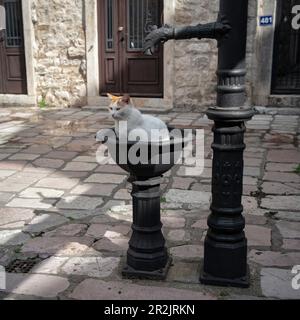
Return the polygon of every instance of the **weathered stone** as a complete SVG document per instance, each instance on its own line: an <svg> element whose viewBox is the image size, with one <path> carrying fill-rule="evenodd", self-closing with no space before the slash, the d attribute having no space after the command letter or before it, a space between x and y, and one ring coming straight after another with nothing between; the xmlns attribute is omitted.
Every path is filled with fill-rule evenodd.
<svg viewBox="0 0 300 320"><path fill-rule="evenodd" d="M79 220L92 217L95 215L97 215L97 213L91 210L59 210L59 213L67 218L69 218L75 220Z"/></svg>
<svg viewBox="0 0 300 320"><path fill-rule="evenodd" d="M56 159L66 160L70 160L74 158L79 153L67 151L53 151L47 154L47 158Z"/></svg>
<svg viewBox="0 0 300 320"><path fill-rule="evenodd" d="M300 163L300 152L299 152L295 150L272 150L268 152L267 160L271 162L288 163Z"/></svg>
<svg viewBox="0 0 300 320"><path fill-rule="evenodd" d="M90 236L99 239L103 237L108 238L120 238L123 236L127 236L131 229L129 226L123 225L112 226L108 225L98 224L92 224L85 235Z"/></svg>
<svg viewBox="0 0 300 320"><path fill-rule="evenodd" d="M44 154L48 153L52 150L49 146L45 145L33 145L28 148L23 150L22 152L32 154Z"/></svg>
<svg viewBox="0 0 300 320"><path fill-rule="evenodd" d="M299 164L293 163L277 163L269 162L268 164L267 162L266 169L267 171L282 172L294 172L298 165Z"/></svg>
<svg viewBox="0 0 300 320"><path fill-rule="evenodd" d="M203 246L195 245L186 245L182 246L174 247L170 249L170 254L174 257L172 258L187 260L200 260L200 258L203 258L204 254L204 250Z"/></svg>
<svg viewBox="0 0 300 320"><path fill-rule="evenodd" d="M67 262L69 258L67 257L57 257L53 256L43 261L34 267L31 271L31 273L44 274L51 274L55 275L60 273L60 269L63 264Z"/></svg>
<svg viewBox="0 0 300 320"><path fill-rule="evenodd" d="M77 185L79 181L78 179L71 179L62 177L60 178L46 178L39 181L36 185L36 187L51 188L55 189L59 189L66 190L71 189Z"/></svg>
<svg viewBox="0 0 300 320"><path fill-rule="evenodd" d="M59 198L64 195L64 191L60 190L51 189L45 188L27 188L27 189L20 193L20 197L25 198L34 198L38 199L49 198Z"/></svg>
<svg viewBox="0 0 300 320"><path fill-rule="evenodd" d="M291 210L295 211L299 210L300 202L300 196L266 196L268 197L262 199L261 206L263 208L274 210Z"/></svg>
<svg viewBox="0 0 300 320"><path fill-rule="evenodd" d="M117 165L116 164L114 165L101 165L94 171L97 172L108 173L125 174L126 172L121 168Z"/></svg>
<svg viewBox="0 0 300 320"><path fill-rule="evenodd" d="M39 155L33 154L17 153L19 154L16 154L10 157L9 160L27 160L31 161L34 160L39 157Z"/></svg>
<svg viewBox="0 0 300 320"><path fill-rule="evenodd" d="M91 184L87 184L79 185L72 190L71 193L72 194L86 195L97 196L109 196L111 195L113 191L117 186L112 184L97 184L89 183Z"/></svg>
<svg viewBox="0 0 300 320"><path fill-rule="evenodd" d="M7 170L20 171L24 168L27 163L26 161L11 161L7 160L5 161L1 161L0 164L0 170Z"/></svg>
<svg viewBox="0 0 300 320"><path fill-rule="evenodd" d="M300 194L300 190L295 188L293 188L284 184L275 182L266 182L262 184L262 191L267 194L282 195L287 195Z"/></svg>
<svg viewBox="0 0 300 320"><path fill-rule="evenodd" d="M283 239L283 245L282 247L287 250L296 250L294 251L300 250L300 239Z"/></svg>
<svg viewBox="0 0 300 320"><path fill-rule="evenodd" d="M300 238L300 223L291 222L285 221L279 221L276 225L280 232L283 238L291 238L289 239L296 238Z"/></svg>
<svg viewBox="0 0 300 320"><path fill-rule="evenodd" d="M4 231L0 231L0 246L5 246L20 245L24 243L31 238L30 237L30 236L22 232L22 230L2 230Z"/></svg>
<svg viewBox="0 0 300 320"><path fill-rule="evenodd" d="M34 218L35 214L34 214L33 210L26 209L8 208L0 208L0 225L1 227L5 225L14 223L22 221L27 222Z"/></svg>
<svg viewBox="0 0 300 320"><path fill-rule="evenodd" d="M167 281L173 281L187 283L193 283L198 284L199 282L200 267L199 263L187 263L176 261L175 261L174 265L170 270L168 274Z"/></svg>
<svg viewBox="0 0 300 320"><path fill-rule="evenodd" d="M23 246L22 251L24 253L28 253L49 254L59 256L81 256L84 252L88 250L93 241L91 238L85 237L39 237L29 241Z"/></svg>
<svg viewBox="0 0 300 320"><path fill-rule="evenodd" d="M16 171L12 170L0 170L0 179L6 178L16 173Z"/></svg>
<svg viewBox="0 0 300 320"><path fill-rule="evenodd" d="M191 178L186 178L174 177L172 187L174 189L179 189L188 190L192 183L196 181L195 180Z"/></svg>
<svg viewBox="0 0 300 320"><path fill-rule="evenodd" d="M167 235L167 239L170 241L176 242L180 242L187 241L187 237L186 232L185 230L171 230Z"/></svg>
<svg viewBox="0 0 300 320"><path fill-rule="evenodd" d="M126 189L123 189L119 190L119 191L115 193L114 198L114 199L129 200L131 199L131 196L130 192Z"/></svg>
<svg viewBox="0 0 300 320"><path fill-rule="evenodd" d="M97 166L97 164L84 162L71 162L67 164L63 170L64 171L93 171Z"/></svg>
<svg viewBox="0 0 300 320"><path fill-rule="evenodd" d="M282 183L287 182L291 182L300 183L300 175L296 174L296 173L278 172L266 172L264 176L263 180L267 181L280 182Z"/></svg>
<svg viewBox="0 0 300 320"><path fill-rule="evenodd" d="M55 201L51 199L44 200L36 199L15 198L14 198L13 200L9 202L6 206L8 207L21 208L25 208L44 209L50 209Z"/></svg>
<svg viewBox="0 0 300 320"><path fill-rule="evenodd" d="M207 219L203 220L200 220L194 223L191 227L194 228L207 230L208 229L207 220Z"/></svg>
<svg viewBox="0 0 300 320"><path fill-rule="evenodd" d="M86 230L87 226L84 224L77 224L71 223L73 224L66 225L58 228L52 231L45 233L44 236L51 237L73 237L78 235L82 233Z"/></svg>
<svg viewBox="0 0 300 320"><path fill-rule="evenodd" d="M106 282L99 280L88 279L81 282L69 296L71 298L79 300L152 300L156 301L163 300L201 300L216 299L212 294L196 291L179 289L163 287L159 286L159 287L131 284L127 282L116 281L114 282Z"/></svg>
<svg viewBox="0 0 300 320"><path fill-rule="evenodd" d="M292 268L293 266L298 264L300 259L300 253L293 252L291 253L286 253L267 251L262 251L252 250L249 254L249 259L254 262L255 262L263 266L274 267L288 267Z"/></svg>
<svg viewBox="0 0 300 320"><path fill-rule="evenodd" d="M271 245L271 230L268 228L260 226L248 225L245 228L246 237L247 237L249 246L265 246L270 247Z"/></svg>
<svg viewBox="0 0 300 320"><path fill-rule="evenodd" d="M290 269L286 270L285 269L269 268L265 268L261 270L261 286L263 295L269 298L286 299L300 299L300 290L293 289L292 284L292 280L295 276Z"/></svg>
<svg viewBox="0 0 300 320"><path fill-rule="evenodd" d="M26 295L48 298L55 298L60 293L66 290L69 286L69 281L65 278L49 275L38 275L30 274L32 275L18 274L7 274L7 280L6 278L7 287L4 292Z"/></svg>
<svg viewBox="0 0 300 320"><path fill-rule="evenodd" d="M209 209L210 201L211 194L207 192L189 191L173 189L172 189L167 192L166 197L166 201L168 202L194 204L204 209Z"/></svg>
<svg viewBox="0 0 300 320"><path fill-rule="evenodd" d="M176 229L183 228L185 227L185 223L186 223L185 219L180 217L162 217L161 219L164 227L167 228L172 228Z"/></svg>
<svg viewBox="0 0 300 320"><path fill-rule="evenodd" d="M94 244L93 248L101 252L105 251L114 252L121 252L125 253L128 248L128 244L129 240L128 238L103 238Z"/></svg>
<svg viewBox="0 0 300 320"><path fill-rule="evenodd" d="M284 211L276 213L275 218L281 220L287 220L291 221L300 222L300 212L285 212Z"/></svg>
<svg viewBox="0 0 300 320"><path fill-rule="evenodd" d="M46 230L51 228L59 226L68 222L69 220L61 216L54 214L44 214L40 216L38 216L35 218L25 227L24 231L32 233L38 233Z"/></svg>
<svg viewBox="0 0 300 320"><path fill-rule="evenodd" d="M64 165L64 161L62 160L56 159L40 158L33 162L33 164L39 167L46 168L51 168L56 169L60 168Z"/></svg>
<svg viewBox="0 0 300 320"><path fill-rule="evenodd" d="M122 175L108 174L94 174L84 181L87 183L104 183L119 184L123 183L126 179L126 176Z"/></svg>
<svg viewBox="0 0 300 320"><path fill-rule="evenodd" d="M83 275L95 278L105 278L110 276L118 266L120 262L120 258L114 257L110 257L106 258L102 257L75 257L69 259L62 268L63 272L68 275Z"/></svg>
<svg viewBox="0 0 300 320"><path fill-rule="evenodd" d="M93 210L97 208L99 206L103 204L103 202L102 198L98 197L78 196L70 196L62 199L57 203L57 207L61 209L89 210Z"/></svg>

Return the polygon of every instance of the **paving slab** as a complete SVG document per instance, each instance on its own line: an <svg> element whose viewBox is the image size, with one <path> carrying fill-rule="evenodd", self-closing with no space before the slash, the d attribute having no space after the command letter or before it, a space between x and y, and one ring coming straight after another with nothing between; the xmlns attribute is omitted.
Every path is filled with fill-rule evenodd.
<svg viewBox="0 0 300 320"><path fill-rule="evenodd" d="M29 241L23 246L21 251L24 253L29 253L46 254L60 256L78 256L82 255L86 251L87 251L93 242L93 238L83 237L38 237Z"/></svg>
<svg viewBox="0 0 300 320"><path fill-rule="evenodd" d="M57 208L61 209L86 210L93 210L95 209L103 204L103 199L99 197L78 196L68 196L70 197L65 197L60 200L57 204Z"/></svg>
<svg viewBox="0 0 300 320"><path fill-rule="evenodd" d="M62 272L68 275L77 275L86 276L94 278L106 278L112 275L112 274L118 267L120 263L120 258L114 257L75 257L69 259L61 268Z"/></svg>
<svg viewBox="0 0 300 320"><path fill-rule="evenodd" d="M285 221L279 221L276 225L279 230L279 231L283 238L290 238L288 239L296 238L300 238L300 223Z"/></svg>
<svg viewBox="0 0 300 320"><path fill-rule="evenodd" d="M137 285L122 281L115 281L107 282L100 280L87 279L80 283L68 297L79 300L151 300L155 301L164 300L212 300L217 298L211 294L199 291L179 289L169 287Z"/></svg>
<svg viewBox="0 0 300 320"><path fill-rule="evenodd" d="M53 214L44 214L34 218L24 229L25 232L34 233L39 233L45 231L54 227L57 227L66 223L70 221L69 220L59 215Z"/></svg>
<svg viewBox="0 0 300 320"><path fill-rule="evenodd" d="M22 232L22 230L0 230L0 246L8 246L19 245L23 244L30 239L31 239L29 235Z"/></svg>
<svg viewBox="0 0 300 320"><path fill-rule="evenodd" d="M34 296L46 298L55 298L60 293L66 290L69 286L69 281L65 278L50 275L18 274L7 274L6 279L7 287L4 292Z"/></svg>
<svg viewBox="0 0 300 320"><path fill-rule="evenodd" d="M286 299L300 299L300 290L293 289L292 284L293 279L295 276L295 274L292 274L291 269L267 268L261 269L261 286L263 295L269 298Z"/></svg>

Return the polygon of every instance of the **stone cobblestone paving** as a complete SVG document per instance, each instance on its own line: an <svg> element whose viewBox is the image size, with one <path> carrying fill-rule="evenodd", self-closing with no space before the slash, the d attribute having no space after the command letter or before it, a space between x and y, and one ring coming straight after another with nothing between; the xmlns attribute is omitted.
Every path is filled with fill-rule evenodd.
<svg viewBox="0 0 300 320"><path fill-rule="evenodd" d="M300 291L292 288L293 277L292 268L300 263L300 172L299 127L300 117L296 115L281 115L273 110L272 114L258 114L247 124L243 205L247 225L245 231L248 239L251 285L250 289L239 289L204 286L199 283L199 274L204 254L203 243L207 229L211 191L212 144L211 122L201 113L186 114L178 112L156 115L176 127L205 129L205 171L199 176L199 169L182 165L176 167L166 174L163 182L162 213L163 230L173 262L166 281L123 280L120 273L131 233L132 214L130 193L131 187L123 170L113 164L103 165L96 162L96 153L99 145L95 141L95 134L99 129L111 127L113 123L106 112L96 108L52 109L46 110L34 109L0 109L0 265L6 267L15 259L40 258L39 263L27 274L7 274L7 289L0 292L0 299L159 299L167 297L171 299L300 299Z"/></svg>

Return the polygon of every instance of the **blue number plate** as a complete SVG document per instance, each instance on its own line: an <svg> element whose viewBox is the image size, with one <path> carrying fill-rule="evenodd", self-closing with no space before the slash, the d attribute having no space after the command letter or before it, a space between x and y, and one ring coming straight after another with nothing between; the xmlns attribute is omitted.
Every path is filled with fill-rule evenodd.
<svg viewBox="0 0 300 320"><path fill-rule="evenodd" d="M273 16L260 16L260 26L268 26L273 25Z"/></svg>

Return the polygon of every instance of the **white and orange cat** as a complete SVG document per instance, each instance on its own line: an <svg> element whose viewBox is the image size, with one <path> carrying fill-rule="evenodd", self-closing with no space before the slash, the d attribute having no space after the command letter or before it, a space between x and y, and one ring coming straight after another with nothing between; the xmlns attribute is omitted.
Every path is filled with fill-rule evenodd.
<svg viewBox="0 0 300 320"><path fill-rule="evenodd" d="M119 97L109 94L108 95L110 100L109 111L112 117L115 121L115 130L119 138L123 136L130 137L130 134L134 133L140 137L140 141L146 139L149 141L155 141L159 140L162 141L169 140L169 131L166 124L160 119L150 115L144 115L136 108L135 108L129 95L126 95ZM101 134L100 131L97 135L97 141L101 140ZM139 136L139 132L145 133ZM124 128L124 123L127 125Z"/></svg>

